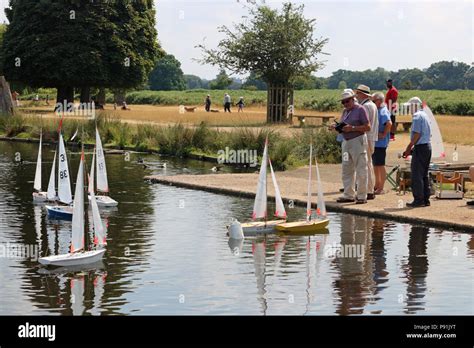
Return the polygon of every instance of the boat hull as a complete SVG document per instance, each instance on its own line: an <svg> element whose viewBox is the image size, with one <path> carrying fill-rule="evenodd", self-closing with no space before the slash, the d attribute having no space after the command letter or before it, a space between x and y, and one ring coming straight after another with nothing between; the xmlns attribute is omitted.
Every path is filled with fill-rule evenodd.
<svg viewBox="0 0 474 348"><path fill-rule="evenodd" d="M64 220L72 220L73 212L73 208L70 206L49 206L47 205L46 207L48 214L49 217L52 218Z"/></svg>
<svg viewBox="0 0 474 348"><path fill-rule="evenodd" d="M272 221L262 222L253 222L243 223L241 224L244 235L266 234L275 232L275 227L279 225L280 224L285 223L285 220L270 220Z"/></svg>
<svg viewBox="0 0 474 348"><path fill-rule="evenodd" d="M116 207L118 204L118 202L108 196L103 196L97 195L99 196L95 196L96 198L97 205L100 207ZM91 199L91 196L89 194L88 198L90 202Z"/></svg>
<svg viewBox="0 0 474 348"><path fill-rule="evenodd" d="M45 257L39 259L39 263L46 266L53 266L62 267L83 265L88 264L95 263L101 261L105 252L105 249L96 250L76 253L71 254L67 254Z"/></svg>
<svg viewBox="0 0 474 348"><path fill-rule="evenodd" d="M305 221L300 221L287 223L279 224L275 227L277 231L287 233L315 233L319 231L325 231L325 230L329 223L329 219L325 219L321 220Z"/></svg>
<svg viewBox="0 0 474 348"><path fill-rule="evenodd" d="M47 192L33 192L32 196L35 203L56 202L55 201L57 200L52 200L48 199L47 194Z"/></svg>

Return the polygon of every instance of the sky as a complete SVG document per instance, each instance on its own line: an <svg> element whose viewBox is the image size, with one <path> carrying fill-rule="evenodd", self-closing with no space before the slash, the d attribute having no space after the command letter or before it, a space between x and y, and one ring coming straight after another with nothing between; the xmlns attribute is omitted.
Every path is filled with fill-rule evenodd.
<svg viewBox="0 0 474 348"><path fill-rule="evenodd" d="M470 65L474 60L474 0L441 0L437 1L417 0L406 1L374 0L369 1L349 0L311 0L299 1L293 0L294 3L304 3L306 18L316 18L315 36L330 39L323 51L329 54L320 57L326 61L324 68L314 74L325 78L338 69L357 70L374 69L380 66L391 71L406 68L426 68L432 63L443 60L464 62ZM204 43L207 47L214 48L223 37L216 29L220 26L241 22L247 11L243 5L247 0L155 0L158 38L164 49L178 58L185 74L192 74L208 79L214 78L218 71L216 67L200 64L193 59L201 57L201 51L194 46ZM0 0L0 22L7 21L2 9L8 4L8 0ZM283 1L273 0L265 0L269 7L280 8ZM263 0L254 0L261 5Z"/></svg>

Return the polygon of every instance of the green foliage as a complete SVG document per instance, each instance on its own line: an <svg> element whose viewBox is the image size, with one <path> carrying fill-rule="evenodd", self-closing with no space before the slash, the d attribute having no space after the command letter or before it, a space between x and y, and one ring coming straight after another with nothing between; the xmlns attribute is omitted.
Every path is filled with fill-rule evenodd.
<svg viewBox="0 0 474 348"><path fill-rule="evenodd" d="M156 38L155 13L152 0L124 1L51 1L23 0L10 2L10 6L6 11L10 24L4 36L2 60L4 72L8 80L22 82L34 87L56 87L107 86L117 88L126 88L138 86L146 79L160 53ZM21 56L21 62L16 58Z"/></svg>
<svg viewBox="0 0 474 348"><path fill-rule="evenodd" d="M163 90L167 91L174 90L182 90L186 89L186 83L183 72L181 69L181 64L172 54L168 54L160 59L152 71L149 76L149 85L151 90Z"/></svg>
<svg viewBox="0 0 474 348"><path fill-rule="evenodd" d="M14 137L23 132L27 131L27 125L26 120L24 116L17 114L19 115L0 115L0 132L4 134L5 136L10 137Z"/></svg>
<svg viewBox="0 0 474 348"><path fill-rule="evenodd" d="M231 85L233 81L227 74L224 69L221 69L219 73L216 77L215 79L210 82L209 86L211 90L223 90L227 88Z"/></svg>
<svg viewBox="0 0 474 348"><path fill-rule="evenodd" d="M266 82L274 84L287 84L299 76L307 76L322 67L322 62L317 59L328 39L317 40L314 34L315 20L304 18L303 13L304 5L296 6L290 3L284 3L281 11L265 6L254 6L249 8L249 15L246 21L235 25L233 30L226 26L219 27L219 31L226 37L220 41L217 49L208 49L202 45L198 46L202 49L203 54L202 63L216 65L236 73L247 73L254 72Z"/></svg>

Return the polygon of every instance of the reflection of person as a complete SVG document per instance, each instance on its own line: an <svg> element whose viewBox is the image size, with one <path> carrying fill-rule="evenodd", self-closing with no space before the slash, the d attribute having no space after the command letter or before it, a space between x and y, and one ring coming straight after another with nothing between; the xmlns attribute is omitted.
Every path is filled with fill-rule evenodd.
<svg viewBox="0 0 474 348"><path fill-rule="evenodd" d="M388 90L385 99L385 103L387 106L391 114L391 119L392 125L390 138L391 140L395 140L396 127L396 115L398 106L397 103L398 95L398 91L393 85L393 81L392 79L388 79L386 85Z"/></svg>
<svg viewBox="0 0 474 348"><path fill-rule="evenodd" d="M421 107L422 101L417 97L413 97L409 101L413 115L411 134L411 140L402 156L405 158L412 154L411 169L412 192L414 197L414 201L406 205L410 207L421 207L430 205L429 196L430 198L429 167L432 152L430 143L431 135L431 129L428 117Z"/></svg>
<svg viewBox="0 0 474 348"><path fill-rule="evenodd" d="M372 157L375 175L375 188L376 186L375 194L383 194L384 185L386 180L386 173L385 169L386 159L386 150L389 144L390 138L391 123L390 114L387 108L384 104L384 97L383 93L379 92L374 94L373 99L378 111L378 122L379 126L378 131L378 139L375 143L375 149Z"/></svg>
<svg viewBox="0 0 474 348"><path fill-rule="evenodd" d="M224 112L227 112L231 113L231 108L230 110L231 104L231 99L230 95L226 93L224 97Z"/></svg>
<svg viewBox="0 0 474 348"><path fill-rule="evenodd" d="M352 91L346 90L341 97L341 102L344 106L344 110L341 119L341 123L346 125L340 130L343 136L342 151L343 156L342 161L342 179L344 187L344 195L337 200L338 203L354 202L355 201L359 204L363 204L367 202L367 173L368 169L367 164L367 137L366 132L370 131L370 125L365 108L357 104L354 99L355 96ZM355 177L357 181L357 198L355 190ZM337 129L333 125L332 129Z"/></svg>
<svg viewBox="0 0 474 348"><path fill-rule="evenodd" d="M367 146L368 168L368 180L367 199L370 200L375 198L374 192L375 184L375 180L374 167L371 159L374 152L375 143L378 139L378 122L377 107L373 102L369 87L364 85L359 85L355 91L357 99L361 105L365 108L370 124L370 131L367 132Z"/></svg>
<svg viewBox="0 0 474 348"><path fill-rule="evenodd" d="M205 108L206 112L210 112L211 104L211 99L209 94L208 94L205 101Z"/></svg>
<svg viewBox="0 0 474 348"><path fill-rule="evenodd" d="M245 105L243 99L243 97L240 97L239 102L237 104L238 108L238 112L243 112L243 109Z"/></svg>

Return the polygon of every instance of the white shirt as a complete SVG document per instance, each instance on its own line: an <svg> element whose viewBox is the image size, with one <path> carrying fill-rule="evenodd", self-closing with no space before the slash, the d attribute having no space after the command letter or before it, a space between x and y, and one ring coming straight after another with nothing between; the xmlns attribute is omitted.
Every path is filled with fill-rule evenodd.
<svg viewBox="0 0 474 348"><path fill-rule="evenodd" d="M371 130L367 133L368 140L373 142L378 141L379 126L378 117L378 111L376 105L369 99L365 99L361 104L365 109L367 113L369 121L371 126Z"/></svg>
<svg viewBox="0 0 474 348"><path fill-rule="evenodd" d="M224 98L224 103L231 103L231 99L230 95L226 95Z"/></svg>

